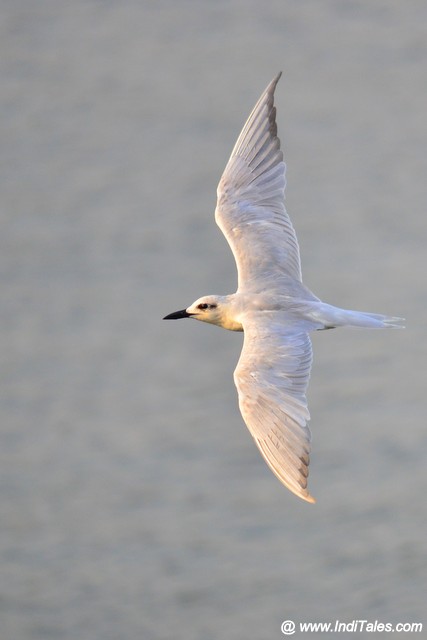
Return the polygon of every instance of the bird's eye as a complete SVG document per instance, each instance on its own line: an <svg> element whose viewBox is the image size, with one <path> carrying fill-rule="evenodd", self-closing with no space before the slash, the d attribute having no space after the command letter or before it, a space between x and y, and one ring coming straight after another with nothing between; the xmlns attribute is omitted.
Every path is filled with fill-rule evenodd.
<svg viewBox="0 0 427 640"><path fill-rule="evenodd" d="M206 303L200 303L197 307L199 310L214 309L217 307L217 304L213 303L212 304Z"/></svg>

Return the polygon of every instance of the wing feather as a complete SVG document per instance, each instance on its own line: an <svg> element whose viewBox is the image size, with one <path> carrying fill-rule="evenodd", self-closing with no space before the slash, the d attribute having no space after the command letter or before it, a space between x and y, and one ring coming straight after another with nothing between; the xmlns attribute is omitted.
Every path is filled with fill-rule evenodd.
<svg viewBox="0 0 427 640"><path fill-rule="evenodd" d="M238 272L239 290L242 290L255 280L268 279L271 287L271 274L278 271L301 281L301 266L297 238L284 204L286 180L286 168L277 135L276 112L274 105L274 92L281 73L267 86L250 115L239 136L218 186L218 197L215 217L231 248L235 258Z"/></svg>
<svg viewBox="0 0 427 640"><path fill-rule="evenodd" d="M298 332L294 329L286 328L279 318L274 323L263 321L259 314L248 315L244 323L244 343L241 355L234 374L234 379L238 392L240 409L244 420L267 464L280 481L298 496L309 502L315 502L307 487L311 435L308 425L309 416L306 395L311 369L312 359L311 341L307 333Z"/></svg>

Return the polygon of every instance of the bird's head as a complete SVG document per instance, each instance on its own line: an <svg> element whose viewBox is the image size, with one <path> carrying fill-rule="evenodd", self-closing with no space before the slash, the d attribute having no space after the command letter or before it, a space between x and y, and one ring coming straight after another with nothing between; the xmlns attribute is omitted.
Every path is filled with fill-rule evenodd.
<svg viewBox="0 0 427 640"><path fill-rule="evenodd" d="M164 317L164 319L169 319L192 318L205 322L222 326L221 318L222 314L221 296L209 295L198 299L187 308L170 314Z"/></svg>
<svg viewBox="0 0 427 640"><path fill-rule="evenodd" d="M164 319L177 319L190 317L205 322L233 331L242 331L243 329L240 319L236 314L233 302L236 295L226 296L211 295L200 298L187 308L167 315Z"/></svg>

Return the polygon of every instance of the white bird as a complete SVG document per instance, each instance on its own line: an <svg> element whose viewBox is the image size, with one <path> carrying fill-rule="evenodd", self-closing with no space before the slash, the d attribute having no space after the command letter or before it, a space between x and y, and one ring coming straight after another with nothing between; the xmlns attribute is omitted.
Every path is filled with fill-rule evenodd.
<svg viewBox="0 0 427 640"><path fill-rule="evenodd" d="M234 375L242 416L268 466L282 483L296 495L309 502L315 502L307 487L311 434L308 426L309 416L306 395L312 363L312 350L309 332L341 326L378 328L402 327L402 318L341 309L322 302L302 282L299 248L295 232L285 208L285 166L277 132L274 91L282 73L278 73L262 94L241 131L218 186L215 219L231 247L238 269L238 288L235 294L222 296L211 295L200 298L185 309L167 315L164 319L192 318L235 331L244 331L244 344Z"/></svg>

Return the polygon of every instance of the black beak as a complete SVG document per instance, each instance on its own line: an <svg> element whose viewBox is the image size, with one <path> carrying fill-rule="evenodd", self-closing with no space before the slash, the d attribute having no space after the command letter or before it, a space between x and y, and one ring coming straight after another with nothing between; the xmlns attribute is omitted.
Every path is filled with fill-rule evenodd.
<svg viewBox="0 0 427 640"><path fill-rule="evenodd" d="M182 309L184 310L177 311L170 314L164 317L163 319L179 319L184 318L191 317L191 314L187 313L186 309Z"/></svg>

